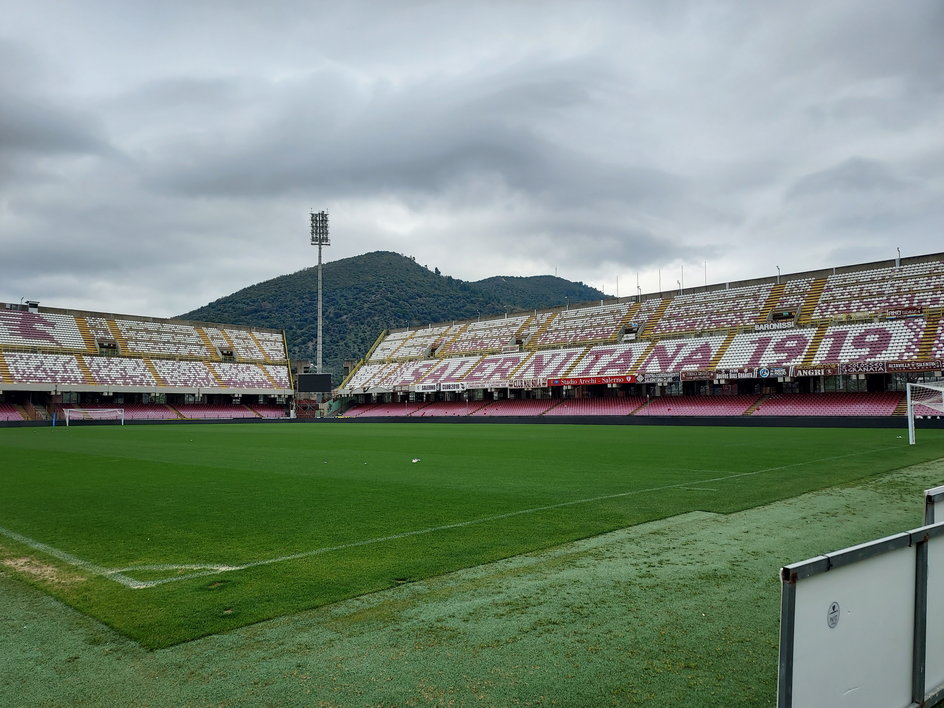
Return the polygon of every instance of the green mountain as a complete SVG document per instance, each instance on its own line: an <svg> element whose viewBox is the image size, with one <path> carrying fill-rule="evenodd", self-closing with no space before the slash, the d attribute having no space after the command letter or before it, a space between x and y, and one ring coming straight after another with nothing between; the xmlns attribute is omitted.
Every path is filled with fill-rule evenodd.
<svg viewBox="0 0 944 708"><path fill-rule="evenodd" d="M499 276L475 282L462 281L418 265L414 259L392 252L375 252L323 264L323 352L324 370L335 374L335 384L340 383L343 361L361 359L383 330L455 320L468 319L598 300L606 295L591 287L552 276L517 277ZM182 319L281 329L285 331L291 358L315 360L317 336L317 267L312 267L250 286L183 315Z"/></svg>

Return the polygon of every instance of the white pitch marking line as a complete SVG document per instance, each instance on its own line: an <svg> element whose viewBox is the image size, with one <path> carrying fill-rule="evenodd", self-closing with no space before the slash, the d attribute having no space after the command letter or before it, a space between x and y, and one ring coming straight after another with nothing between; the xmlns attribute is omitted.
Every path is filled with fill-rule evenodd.
<svg viewBox="0 0 944 708"><path fill-rule="evenodd" d="M335 551L375 544L441 531L467 527L543 511L673 489L685 489L685 482L586 498L515 511L497 515L342 544L236 565L211 564L165 565L145 565L118 569L101 567L60 550L0 527L0 535L4 535L89 572L113 580L132 589L145 589L168 583L197 578L222 572L236 571L319 555ZM890 446L881 448L838 455L701 480L706 483L725 481L803 466L814 463L863 455L898 448ZM200 572L146 581L140 581L123 574L135 570L164 570L168 571L200 569Z"/></svg>
<svg viewBox="0 0 944 708"><path fill-rule="evenodd" d="M77 567L91 574L108 578L132 589L139 589L147 586L115 569L106 568L84 560L66 552L17 533L11 530L0 527L0 534L65 562L70 565Z"/></svg>

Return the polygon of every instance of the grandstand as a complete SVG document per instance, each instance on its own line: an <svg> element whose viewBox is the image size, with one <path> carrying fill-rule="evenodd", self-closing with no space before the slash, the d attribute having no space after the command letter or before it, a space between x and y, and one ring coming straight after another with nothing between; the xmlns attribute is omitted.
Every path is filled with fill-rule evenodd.
<svg viewBox="0 0 944 708"><path fill-rule="evenodd" d="M346 401L345 416L366 417L619 415L624 416L831 416L882 417L904 414L904 392L907 382L941 379L944 361L944 253L828 269L587 304L384 332L336 393Z"/></svg>
<svg viewBox="0 0 944 708"><path fill-rule="evenodd" d="M47 308L34 304L0 304L0 423L50 419L64 408L123 408L127 420L243 419L285 417L290 409L293 391L284 333L280 331L134 316Z"/></svg>

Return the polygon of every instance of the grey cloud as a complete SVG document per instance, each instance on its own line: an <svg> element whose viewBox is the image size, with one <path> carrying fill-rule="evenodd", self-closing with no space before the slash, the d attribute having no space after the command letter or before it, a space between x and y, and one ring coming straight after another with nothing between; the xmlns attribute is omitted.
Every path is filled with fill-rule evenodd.
<svg viewBox="0 0 944 708"><path fill-rule="evenodd" d="M186 162L174 159L145 166L150 181L171 192L251 196L306 190L324 194L416 191L441 195L473 173L496 175L511 189L552 199L619 198L629 201L657 199L681 189L681 179L650 166L607 164L580 155L580 146L551 142L538 132L543 114L564 111L575 105L585 105L597 66L518 66L506 74L481 76L472 81L427 82L395 90L382 84L363 97L333 77L326 90L317 86L319 79L302 86L285 86L265 92L275 103L270 113L237 142L236 136L213 136L185 152ZM169 145L164 154L180 156L184 151ZM357 112L345 108L345 101L359 105ZM297 95L308 95L308 101L297 101ZM329 114L322 105L334 106Z"/></svg>
<svg viewBox="0 0 944 708"><path fill-rule="evenodd" d="M21 153L26 152L49 153L69 152L74 153L95 152L101 149L103 143L99 121L90 114L70 105L67 97L59 97L50 87L45 89L47 76L40 62L23 47L0 36L0 96L3 106L0 116L0 153Z"/></svg>
<svg viewBox="0 0 944 708"><path fill-rule="evenodd" d="M876 160L857 157L848 159L836 166L802 177L787 192L787 199L796 199L829 192L860 193L895 193L914 187L913 181L896 176L889 166Z"/></svg>
<svg viewBox="0 0 944 708"><path fill-rule="evenodd" d="M477 2L461 4L354 2L318 7L294 0L247 7L216 1L185 6L143 6L109 0L76 8L46 0L17 5L0 30L0 249L0 299L56 293L105 308L115 295L152 314L182 312L251 283L306 266L307 209L329 207L336 237L329 259L380 249L403 251L462 279L553 272L588 283L632 274L663 269L664 285L708 259L712 278L737 279L771 271L772 257L787 272L865 259L895 243L912 253L940 250L944 182L942 6L935 0L863 5L855 0L801 0L785 4L722 2ZM42 30L53 11L70 32L55 39Z"/></svg>

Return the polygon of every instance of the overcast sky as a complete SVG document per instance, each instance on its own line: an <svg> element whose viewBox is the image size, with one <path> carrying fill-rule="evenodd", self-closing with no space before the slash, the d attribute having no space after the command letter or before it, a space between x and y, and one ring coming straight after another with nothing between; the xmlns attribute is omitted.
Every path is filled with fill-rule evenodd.
<svg viewBox="0 0 944 708"><path fill-rule="evenodd" d="M56 0L0 0L0 302L39 299L44 305L158 316L177 315L254 283L315 264L318 252L309 244L309 210L329 210L332 244L324 253L327 262L375 250L397 251L454 277L473 280L495 275L559 274L620 295L635 294L637 273L643 292L677 287L749 278L893 257L944 251L944 1L799 0L764 2L693 0L375 2Z"/></svg>

